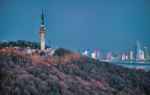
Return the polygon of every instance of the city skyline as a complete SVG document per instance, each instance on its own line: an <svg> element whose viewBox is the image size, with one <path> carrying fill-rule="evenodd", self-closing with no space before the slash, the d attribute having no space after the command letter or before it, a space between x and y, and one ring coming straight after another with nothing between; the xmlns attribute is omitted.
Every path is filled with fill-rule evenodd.
<svg viewBox="0 0 150 95"><path fill-rule="evenodd" d="M139 42L137 39L136 46L134 46L134 48L129 50L129 51L122 52L114 51L108 50L110 51L104 51L99 49L95 50L86 49L82 50L79 50L79 52L82 56L95 59L99 60L103 60L112 61L117 60L117 61L119 60L126 61L128 60L133 61L137 60L135 61L148 61L150 58L149 59L149 54L148 47L145 47L141 46L140 40Z"/></svg>
<svg viewBox="0 0 150 95"><path fill-rule="evenodd" d="M148 0L142 0L144 1L137 0L129 1L131 0L124 1L120 1L116 0L113 2L109 0L107 1L71 1L49 1L47 0L43 2L42 0L32 1L26 0L28 1L22 1L16 0L12 1L8 0L2 0L0 4L1 5L0 10L2 14L0 18L1 21L0 26L1 31L0 36L1 34L0 41L8 40L6 41L17 40L27 40L31 41L40 42L39 36L40 18L41 10L43 7L45 16L46 27L49 32L46 35L46 44L48 45L50 39L52 47L61 47L73 50L82 49L101 49L106 50L123 51L127 51L131 49L137 40L142 41L142 46L150 48L150 41L148 36L150 35L150 27L149 29L150 21L150 7L148 6L150 3Z"/></svg>

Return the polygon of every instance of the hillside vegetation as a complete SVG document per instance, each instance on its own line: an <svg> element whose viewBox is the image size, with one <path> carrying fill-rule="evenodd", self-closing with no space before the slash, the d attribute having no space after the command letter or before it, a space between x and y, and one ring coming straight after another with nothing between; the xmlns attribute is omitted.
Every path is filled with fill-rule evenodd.
<svg viewBox="0 0 150 95"><path fill-rule="evenodd" d="M7 47L18 47L25 48L29 47L33 49L40 49L40 43L27 41L21 40L16 40L18 41L13 41L5 42L7 41L1 42L0 43L0 48ZM46 46L46 48L48 47L50 46Z"/></svg>
<svg viewBox="0 0 150 95"><path fill-rule="evenodd" d="M96 61L91 59L81 57L78 53L75 53L64 49L60 49L55 52L54 56L47 58L37 52L30 54L26 54L24 50L11 47L7 48L4 47L0 49L0 95L150 95L150 72L143 72L125 68L118 66L113 65L109 63Z"/></svg>

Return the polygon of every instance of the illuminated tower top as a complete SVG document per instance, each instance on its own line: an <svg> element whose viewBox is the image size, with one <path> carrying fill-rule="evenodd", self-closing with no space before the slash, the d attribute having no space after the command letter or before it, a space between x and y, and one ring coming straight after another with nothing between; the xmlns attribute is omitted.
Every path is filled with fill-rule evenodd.
<svg viewBox="0 0 150 95"><path fill-rule="evenodd" d="M45 32L46 32L46 28L44 26L44 17L43 8L42 10L41 19L41 23L40 32ZM41 30L42 30L43 31L41 31Z"/></svg>

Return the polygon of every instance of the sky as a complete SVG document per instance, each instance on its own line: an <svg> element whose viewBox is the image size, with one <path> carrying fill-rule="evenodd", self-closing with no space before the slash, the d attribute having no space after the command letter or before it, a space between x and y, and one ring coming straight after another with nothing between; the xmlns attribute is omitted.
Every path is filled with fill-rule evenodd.
<svg viewBox="0 0 150 95"><path fill-rule="evenodd" d="M148 46L150 49L150 0L0 0L0 41L23 40L31 41L36 42L40 42L39 28L40 28L41 13L42 7L44 10L45 22L45 26L47 30L46 35L46 44L49 45L49 41L52 48L61 47L68 49L74 50L81 49L98 49L103 50L124 51L131 50L136 45L136 41L139 40L141 43L141 47Z"/></svg>

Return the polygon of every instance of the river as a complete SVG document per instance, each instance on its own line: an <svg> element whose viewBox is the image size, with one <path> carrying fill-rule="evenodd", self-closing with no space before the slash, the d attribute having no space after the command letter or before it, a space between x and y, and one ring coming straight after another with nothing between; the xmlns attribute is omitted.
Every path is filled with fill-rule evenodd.
<svg viewBox="0 0 150 95"><path fill-rule="evenodd" d="M150 62L145 62L141 63L135 62L112 62L112 64L120 65L121 66L129 68L140 69L144 69L146 71L150 71Z"/></svg>

